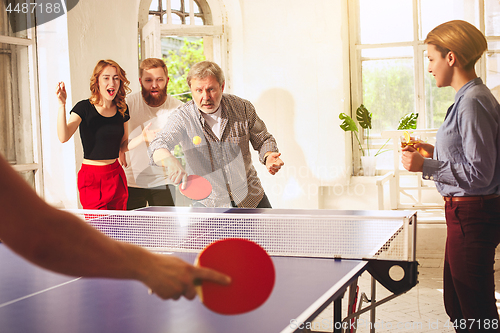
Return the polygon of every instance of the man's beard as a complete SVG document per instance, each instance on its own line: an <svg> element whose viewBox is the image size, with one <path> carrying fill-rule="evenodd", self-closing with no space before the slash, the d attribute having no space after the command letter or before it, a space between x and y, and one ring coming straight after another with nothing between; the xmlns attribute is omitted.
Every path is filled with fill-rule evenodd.
<svg viewBox="0 0 500 333"><path fill-rule="evenodd" d="M167 95L167 85L163 90L159 89L157 90L159 95L155 96L151 95L151 93L141 84L142 88L141 90L142 96L147 104L153 107L157 107L161 105L165 102Z"/></svg>

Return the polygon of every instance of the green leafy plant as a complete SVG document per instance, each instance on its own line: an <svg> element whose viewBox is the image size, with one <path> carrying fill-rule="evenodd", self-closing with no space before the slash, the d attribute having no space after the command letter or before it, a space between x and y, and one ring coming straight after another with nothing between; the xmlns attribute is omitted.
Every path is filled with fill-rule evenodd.
<svg viewBox="0 0 500 333"><path fill-rule="evenodd" d="M187 39L183 40L183 45L178 51L169 50L166 58L163 59L167 65L170 80L167 87L169 95L176 95L176 98L184 102L190 101L192 98L189 87L186 80L187 75L191 66L198 62L205 60L203 43L203 39L201 38L197 40Z"/></svg>
<svg viewBox="0 0 500 333"><path fill-rule="evenodd" d="M418 113L408 113L400 119L399 124L397 130L411 130L411 129L415 130L417 126ZM376 156L385 151L381 151L387 144L390 140L389 138L379 149L375 155Z"/></svg>
<svg viewBox="0 0 500 333"><path fill-rule="evenodd" d="M339 113L339 118L344 122L339 126L345 131L350 131L354 133L357 140L363 156L365 156L365 152L357 134L358 132L358 128L356 124L352 118L348 115L344 113ZM362 103L361 106L357 108L356 113L356 118L358 122L362 128L367 130L367 133L371 127L371 119L372 115L366 108ZM369 147L368 138L367 140L367 144Z"/></svg>
<svg viewBox="0 0 500 333"><path fill-rule="evenodd" d="M367 130L367 147L369 148L369 131L372 127L371 123L372 117L372 112L371 114L362 103L356 110L356 119L361 127ZM357 134L359 131L355 121L348 115L344 113L340 113L339 118L344 121L340 126L345 132L349 131L353 132L359 145L361 151L363 156L365 156L365 152ZM401 118L397 130L405 130L416 129L417 123L418 113L409 113ZM385 151L381 150L386 146L390 139L388 139L379 149L374 156L377 156Z"/></svg>
<svg viewBox="0 0 500 333"><path fill-rule="evenodd" d="M418 113L409 113L401 118L399 122L398 130L408 130L413 129L415 130L417 126Z"/></svg>

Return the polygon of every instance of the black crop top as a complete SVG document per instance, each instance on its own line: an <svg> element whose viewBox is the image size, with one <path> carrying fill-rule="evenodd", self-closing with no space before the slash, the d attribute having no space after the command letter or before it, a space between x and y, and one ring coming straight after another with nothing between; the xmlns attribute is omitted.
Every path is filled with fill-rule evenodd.
<svg viewBox="0 0 500 333"><path fill-rule="evenodd" d="M124 115L117 111L115 115L111 117L104 117L97 111L94 105L93 106L88 99L77 103L70 112L74 112L80 116L82 120L79 126L81 139L83 147L85 159L94 160L104 160L118 158L120 146L124 133L124 123L130 119L128 105Z"/></svg>

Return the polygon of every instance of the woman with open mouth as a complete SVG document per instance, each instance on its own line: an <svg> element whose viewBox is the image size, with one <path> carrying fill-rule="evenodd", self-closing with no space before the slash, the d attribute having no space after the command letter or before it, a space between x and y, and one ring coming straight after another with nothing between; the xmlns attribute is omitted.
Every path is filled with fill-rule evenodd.
<svg viewBox="0 0 500 333"><path fill-rule="evenodd" d="M77 103L70 112L69 121L66 120L66 101L67 95L64 82L59 83L56 91L59 102L57 129L59 140L63 143L68 141L79 127L84 153L84 157L81 168L78 174L78 186L81 204L84 209L94 209L125 210L128 197L126 178L123 169L118 161L120 150L126 151L128 142L128 127L125 123L130 119L128 107L125 102L125 96L130 90L125 71L113 60L100 60L95 67L90 82L91 95L89 99L83 100Z"/></svg>

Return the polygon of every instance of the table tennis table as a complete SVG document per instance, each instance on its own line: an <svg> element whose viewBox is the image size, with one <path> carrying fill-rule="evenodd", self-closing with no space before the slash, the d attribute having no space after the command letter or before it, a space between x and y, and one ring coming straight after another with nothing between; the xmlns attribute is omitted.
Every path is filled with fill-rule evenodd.
<svg viewBox="0 0 500 333"><path fill-rule="evenodd" d="M407 211L356 211L200 208L176 207L149 207L143 210L130 212L77 210L73 211L98 229L112 237L142 246L153 251L177 256L192 264L198 252L214 240L231 237L242 237L256 241L270 253L276 270L276 283L270 298L259 308L246 314L227 316L211 312L196 299L192 301L184 299L163 301L156 297L149 295L145 286L135 281L69 277L47 271L25 261L10 251L4 244L0 244L0 332L173 332L177 333L190 332L204 333L227 332L300 332L331 303L335 302L331 331L341 331L340 323L356 316L350 303L346 318L342 319L341 300L348 287L356 284L357 278L367 270L397 296L412 288L416 283L415 245L416 213ZM388 269L395 264L404 268L405 276L402 280L385 282ZM357 313L372 310L377 305L373 299L372 304Z"/></svg>

